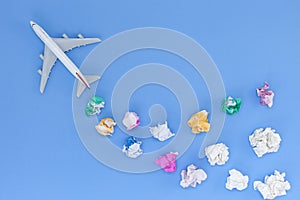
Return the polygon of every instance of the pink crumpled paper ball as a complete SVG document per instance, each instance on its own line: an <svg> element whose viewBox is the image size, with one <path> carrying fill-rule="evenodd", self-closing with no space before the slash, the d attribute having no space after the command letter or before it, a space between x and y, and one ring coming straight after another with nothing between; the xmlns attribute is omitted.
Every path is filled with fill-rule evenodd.
<svg viewBox="0 0 300 200"><path fill-rule="evenodd" d="M273 105L274 92L270 90L269 89L269 84L266 82L265 81L264 87L256 89L257 94L260 98L260 104L263 105L267 105L270 109Z"/></svg>
<svg viewBox="0 0 300 200"><path fill-rule="evenodd" d="M174 172L176 169L176 156L178 156L178 152L171 152L167 154L161 156L155 160L155 163L158 165L167 172Z"/></svg>

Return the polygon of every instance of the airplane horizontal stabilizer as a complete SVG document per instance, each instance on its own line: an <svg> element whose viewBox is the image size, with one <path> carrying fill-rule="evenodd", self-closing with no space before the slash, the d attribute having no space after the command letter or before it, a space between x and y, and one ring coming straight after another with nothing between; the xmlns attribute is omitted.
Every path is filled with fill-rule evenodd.
<svg viewBox="0 0 300 200"><path fill-rule="evenodd" d="M77 91L77 97L80 97L84 90L85 90L86 86L79 81L78 80ZM84 76L88 82L89 84L94 82L100 79L100 77L98 76L92 76L86 75L88 76Z"/></svg>

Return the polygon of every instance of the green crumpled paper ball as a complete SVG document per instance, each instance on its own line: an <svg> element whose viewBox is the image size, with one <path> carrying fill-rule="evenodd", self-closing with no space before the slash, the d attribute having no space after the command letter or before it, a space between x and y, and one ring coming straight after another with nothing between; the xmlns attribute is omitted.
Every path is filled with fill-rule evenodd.
<svg viewBox="0 0 300 200"><path fill-rule="evenodd" d="M87 107L85 109L85 113L88 117L89 116L95 115L100 113L101 111L100 109L104 107L105 102L103 98L102 97L94 96L89 100Z"/></svg>
<svg viewBox="0 0 300 200"><path fill-rule="evenodd" d="M240 98L233 98L229 96L230 97L225 98L223 101L222 106L222 110L228 114L231 115L240 111L240 108L242 101Z"/></svg>

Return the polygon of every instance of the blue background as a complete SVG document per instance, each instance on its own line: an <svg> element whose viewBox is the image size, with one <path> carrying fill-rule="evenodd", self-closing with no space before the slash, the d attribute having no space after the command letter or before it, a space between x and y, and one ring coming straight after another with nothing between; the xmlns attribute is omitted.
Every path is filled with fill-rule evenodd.
<svg viewBox="0 0 300 200"><path fill-rule="evenodd" d="M39 1L35 0L19 1L12 1L1 2L0 17L1 27L1 68L0 89L1 93L0 164L0 200L31 199L130 199L152 199L156 198L183 199L262 199L259 192L253 190L253 180L262 180L265 175L273 173L274 169L287 173L287 179L293 185L287 196L279 199L298 199L300 194L300 177L298 155L299 149L299 105L300 25L300 1L253 0L247 3L239 1L189 1L175 2L170 0L145 2L137 1ZM178 162L178 170L170 175L161 171L145 174L127 174L110 169L95 159L88 153L77 135L72 116L72 91L74 79L59 61L53 69L44 94L39 93L39 75L35 72L43 64L38 56L43 50L43 45L31 29L29 23L30 19L36 21L53 37L59 37L63 32L75 37L79 32L88 37L99 37L104 40L122 31L138 27L153 26L173 29L186 34L197 41L208 51L220 70L228 94L244 99L240 114L227 117L220 140L230 147L230 160L223 166L210 167L206 159L199 160L197 154L205 134L197 136L193 144ZM249 145L248 137L255 128L269 126L279 131L282 138L281 149L276 153L268 154L258 159ZM166 63L170 65L187 64L167 54L161 54L155 51L142 51L118 60L119 64L125 64L129 67L146 62ZM192 163L207 171L208 179L196 188L182 189L179 185L181 169ZM249 186L245 191L229 191L224 188L228 171L234 167L250 177ZM274 107L270 109L260 105L254 89L262 86L266 79L275 93ZM197 93L201 107L210 110L209 96L201 77L186 76L196 88L200 87ZM71 59L79 66L96 45L92 45L68 52ZM137 91L132 101L132 106L142 110L142 94L149 94L162 89L155 86ZM177 117L173 117L170 124L176 132ZM186 66L186 75L193 74ZM109 83L110 79L104 76L103 81ZM176 100L172 99L171 103L176 104ZM166 96L173 95L165 91ZM115 73L120 73L116 67Z"/></svg>

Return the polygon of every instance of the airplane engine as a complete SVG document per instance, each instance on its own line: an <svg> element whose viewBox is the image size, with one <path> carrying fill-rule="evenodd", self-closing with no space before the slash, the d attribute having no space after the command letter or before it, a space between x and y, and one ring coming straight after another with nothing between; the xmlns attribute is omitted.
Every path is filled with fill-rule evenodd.
<svg viewBox="0 0 300 200"><path fill-rule="evenodd" d="M64 33L63 35L62 33L62 37L66 39L67 38L69 37Z"/></svg>
<svg viewBox="0 0 300 200"><path fill-rule="evenodd" d="M77 38L83 39L85 37L81 34L76 35L79 37Z"/></svg>

